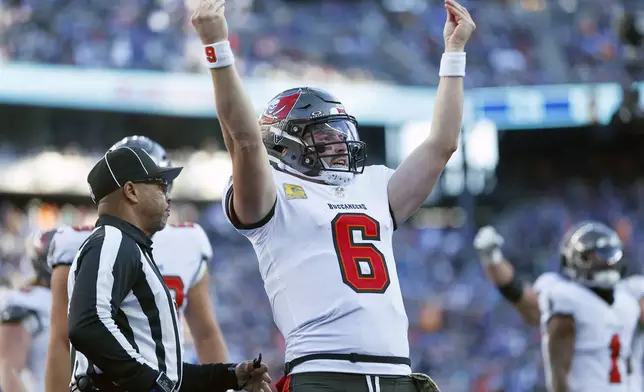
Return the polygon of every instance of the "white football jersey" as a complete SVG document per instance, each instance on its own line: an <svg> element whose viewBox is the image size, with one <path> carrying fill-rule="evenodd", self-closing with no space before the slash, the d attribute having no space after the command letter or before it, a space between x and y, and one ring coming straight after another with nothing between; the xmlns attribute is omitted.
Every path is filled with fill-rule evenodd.
<svg viewBox="0 0 644 392"><path fill-rule="evenodd" d="M547 384L551 385L551 376L549 367L547 322L555 315L568 315L574 318L576 329L574 355L569 379L571 392L585 391L627 392L629 387L629 369L628 364L631 353L632 340L637 329L640 311L638 303L632 295L618 286L615 290L614 304L609 304L586 287L562 277L557 279L550 273L544 275L544 279L539 278L535 283L534 288L539 294L539 304L541 315L542 349Z"/></svg>
<svg viewBox="0 0 644 392"><path fill-rule="evenodd" d="M644 330L641 324L639 325L633 340L631 356L631 364L632 372L629 381L629 392L640 392L644 391L644 380L643 376L644 358ZM618 284L627 291L639 302L644 296L644 275L634 275L623 280Z"/></svg>
<svg viewBox="0 0 644 392"><path fill-rule="evenodd" d="M395 227L388 204L387 185L393 171L383 166L369 166L349 186L341 187L311 182L273 169L274 182L277 189L277 199L272 217L260 227L237 228L252 243L259 261L259 268L272 309L275 322L286 340L286 362L313 353L358 354L409 357L408 321L403 302L392 247L392 237ZM333 372L400 375L410 374L410 367L405 365L327 360L316 360L299 364L291 373L314 372ZM225 191L224 209L227 213L232 184L231 180Z"/></svg>
<svg viewBox="0 0 644 392"><path fill-rule="evenodd" d="M20 308L25 314L21 321L22 325L30 334L32 339L27 360L27 373L21 375L21 378L27 383L31 382L30 390L37 391L44 391L44 385L46 358L46 354L49 341L50 325L51 291L47 288L39 286L33 286L18 290L12 290L3 298L3 302L0 311L4 312L11 308Z"/></svg>
<svg viewBox="0 0 644 392"><path fill-rule="evenodd" d="M205 232L198 224L189 223L174 225L168 225L162 230L153 235L153 256L164 279L166 284L174 296L179 311L182 315L187 304L186 295L191 288L202 279L207 271L207 262L212 258L212 248ZM94 228L90 227L72 227L66 226L58 229L52 239L48 256L48 263L52 268L61 264L71 265L77 252Z"/></svg>

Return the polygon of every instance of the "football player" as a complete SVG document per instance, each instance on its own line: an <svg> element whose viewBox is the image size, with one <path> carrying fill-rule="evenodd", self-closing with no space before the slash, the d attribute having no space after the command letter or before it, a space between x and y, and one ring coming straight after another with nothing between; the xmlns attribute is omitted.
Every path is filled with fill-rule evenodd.
<svg viewBox="0 0 644 392"><path fill-rule="evenodd" d="M425 201L458 144L463 108L464 47L476 26L467 10L453 0L445 0L447 19L444 29L445 46L430 135L395 171L383 166L366 166L366 146L359 138L356 120L335 96L319 89L308 87L290 89L279 94L270 102L258 121L233 63L233 55L228 42L223 0L203 0L191 19L204 45L216 93L216 107L225 142L232 161L233 174L224 194L223 206L228 219L254 246L276 324L286 339L286 376L279 385L283 390L304 391L413 391L417 382L430 389L431 380L425 375L410 376L408 325L392 249L392 235L396 225L405 222Z"/></svg>
<svg viewBox="0 0 644 392"><path fill-rule="evenodd" d="M600 222L586 221L575 225L565 234L561 246L561 273L543 273L532 286L524 286L515 275L513 267L505 258L501 250L504 240L493 227L488 226L480 229L475 238L474 243L489 278L498 288L500 292L519 312L528 323L541 326L543 356L547 383L550 391L629 391L629 361L633 339L644 318L640 302L621 286L623 246L616 232Z"/></svg>
<svg viewBox="0 0 644 392"><path fill-rule="evenodd" d="M49 338L51 297L50 286L51 273L47 263L47 256L54 231L40 232L28 237L27 252L37 277L31 283L19 290L11 290L4 299L0 312L0 390L4 392L19 392L44 391L45 363L45 352Z"/></svg>
<svg viewBox="0 0 644 392"><path fill-rule="evenodd" d="M187 223L176 225L168 225L152 237L154 242L153 255L168 287L173 294L180 313L187 321L200 363L215 363L226 362L228 355L224 340L214 314L214 310L209 291L210 280L207 265L212 256L212 249L206 234L200 226L194 223ZM69 346L67 326L67 278L70 266L79 248L92 231L94 227L62 227L54 234L52 251L48 260L53 270L52 281L52 325L47 364L47 392L68 392L71 373L69 358ZM114 145L111 149L122 147L139 147L146 151L162 168L170 165L166 151L157 143L146 137L132 136L124 139Z"/></svg>

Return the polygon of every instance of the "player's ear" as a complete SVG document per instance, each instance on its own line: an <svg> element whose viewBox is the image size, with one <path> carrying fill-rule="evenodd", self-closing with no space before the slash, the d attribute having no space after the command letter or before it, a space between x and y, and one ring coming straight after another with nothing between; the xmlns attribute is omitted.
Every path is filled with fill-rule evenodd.
<svg viewBox="0 0 644 392"><path fill-rule="evenodd" d="M136 187L132 182L127 182L123 185L122 190L123 194L125 198L125 199L134 204L138 203L139 202L139 198L141 194L141 190Z"/></svg>

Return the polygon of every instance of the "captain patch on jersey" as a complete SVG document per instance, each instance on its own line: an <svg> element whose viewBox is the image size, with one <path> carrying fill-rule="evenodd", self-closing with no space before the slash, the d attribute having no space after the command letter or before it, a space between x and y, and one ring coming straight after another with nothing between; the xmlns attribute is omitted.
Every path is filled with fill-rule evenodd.
<svg viewBox="0 0 644 392"><path fill-rule="evenodd" d="M287 200L298 199L307 199L307 195L302 186L298 185L284 183L283 186L285 194Z"/></svg>

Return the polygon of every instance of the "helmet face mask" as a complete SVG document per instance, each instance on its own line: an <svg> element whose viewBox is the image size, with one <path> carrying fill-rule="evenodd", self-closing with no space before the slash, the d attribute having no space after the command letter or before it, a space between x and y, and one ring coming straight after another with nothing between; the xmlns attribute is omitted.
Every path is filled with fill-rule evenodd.
<svg viewBox="0 0 644 392"><path fill-rule="evenodd" d="M364 170L364 165L366 158L366 151L364 143L358 139L357 130L355 124L349 120L339 119L335 119L327 122L319 123L315 123L307 126L303 134L303 140L305 144L302 156L313 161L312 169L334 172L345 172L359 174Z"/></svg>
<svg viewBox="0 0 644 392"><path fill-rule="evenodd" d="M283 92L271 101L259 120L264 143L268 151L271 162L280 169L315 181L319 181L332 185L346 185L352 182L355 175L363 173L366 160L366 144L359 139L356 119L347 114L342 104L329 94L321 90L310 88L298 88Z"/></svg>
<svg viewBox="0 0 644 392"><path fill-rule="evenodd" d="M616 232L607 226L599 222L585 222L572 228L566 236L562 245L562 272L570 278L590 287L603 288L611 288L622 278L623 270L623 245Z"/></svg>

